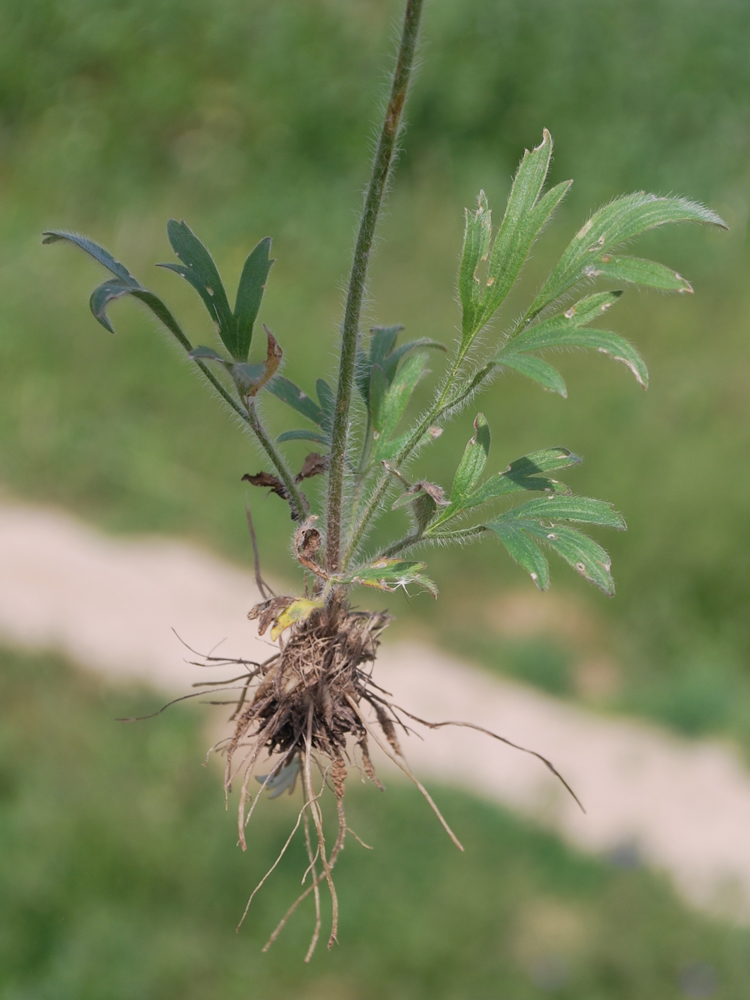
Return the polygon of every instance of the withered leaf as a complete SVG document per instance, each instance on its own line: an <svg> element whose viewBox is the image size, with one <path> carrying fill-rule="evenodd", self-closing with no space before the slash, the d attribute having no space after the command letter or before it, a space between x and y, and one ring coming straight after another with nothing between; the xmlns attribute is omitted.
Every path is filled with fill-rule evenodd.
<svg viewBox="0 0 750 1000"><path fill-rule="evenodd" d="M249 611L247 616L249 620L258 620L258 633L261 637L276 619L294 600L294 598L285 596L278 596L269 599L256 605Z"/></svg>
<svg viewBox="0 0 750 1000"><path fill-rule="evenodd" d="M311 452L306 457L299 473L295 478L295 482L299 483L305 479L310 478L323 473L327 470L329 462L329 457L316 452Z"/></svg>
<svg viewBox="0 0 750 1000"><path fill-rule="evenodd" d="M274 493L285 500L289 500L289 496L285 486L279 478L266 472L262 471L255 475L248 474L242 475L242 481L246 481L255 486L268 488Z"/></svg>
<svg viewBox="0 0 750 1000"><path fill-rule="evenodd" d="M304 566L320 576L324 574L316 559L316 555L322 543L322 537L320 531L313 526L318 517L312 516L295 532L294 545L296 556Z"/></svg>

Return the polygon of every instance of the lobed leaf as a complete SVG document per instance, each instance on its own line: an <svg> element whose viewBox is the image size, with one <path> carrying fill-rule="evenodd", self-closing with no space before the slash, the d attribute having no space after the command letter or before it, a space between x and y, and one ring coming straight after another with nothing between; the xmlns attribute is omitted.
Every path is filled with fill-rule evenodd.
<svg viewBox="0 0 750 1000"><path fill-rule="evenodd" d="M705 207L682 198L661 197L643 192L637 192L617 199L597 211L576 234L531 306L528 315L532 318L579 282L593 273L597 266L594 260L600 260L621 244L650 229L669 223L688 221L708 223L727 228L721 217Z"/></svg>
<svg viewBox="0 0 750 1000"><path fill-rule="evenodd" d="M167 225L167 232L170 243L181 264L164 263L158 266L171 270L185 278L199 294L209 314L216 325L220 338L235 360L245 362L247 355L241 354L237 337L237 324L230 308L224 287L215 264L206 248L190 229L184 221L170 220Z"/></svg>
<svg viewBox="0 0 750 1000"><path fill-rule="evenodd" d="M475 490L458 501L452 502L430 527L438 528L460 513L506 495L521 491L531 491L562 494L571 494L570 489L565 484L540 474L580 463L581 458L564 448L551 448L532 453L511 463L504 472L493 475Z"/></svg>
<svg viewBox="0 0 750 1000"><path fill-rule="evenodd" d="M545 384L547 388L554 388L556 377L564 390L564 384L554 368L551 372L539 367L539 376L535 376L540 359L522 352L547 349L553 347L575 347L595 349L625 363L631 370L639 383L646 389L648 382L648 370L642 357L635 347L618 334L597 329L585 328L587 324L598 318L618 300L622 293L617 291L592 294L585 297L563 312L523 329L511 338L495 359L495 363L512 367Z"/></svg>
<svg viewBox="0 0 750 1000"><path fill-rule="evenodd" d="M240 279L236 299L234 313L236 331L235 336L237 353L235 356L243 360L247 359L251 344L254 324L258 314L271 266L275 262L268 257L272 242L269 236L259 242L246 259Z"/></svg>

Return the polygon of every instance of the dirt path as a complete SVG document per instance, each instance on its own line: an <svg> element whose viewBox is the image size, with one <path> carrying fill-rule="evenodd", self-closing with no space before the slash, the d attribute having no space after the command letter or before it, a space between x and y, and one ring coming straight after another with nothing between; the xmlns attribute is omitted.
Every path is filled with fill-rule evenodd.
<svg viewBox="0 0 750 1000"><path fill-rule="evenodd" d="M641 860L670 874L683 896L695 906L750 923L750 775L730 748L714 742L687 742L638 721L604 717L510 681L495 679L424 646L403 643L386 646L378 663L379 679L408 709L431 720L462 719L486 726L553 759L589 810L585 817L539 762L471 731L447 728L410 741L406 751L414 768L424 777L456 784L530 815L589 852L614 852L622 864ZM86 667L122 678L137 678L169 691L184 692L192 681L207 674L183 661L186 654L171 627L195 648L206 652L222 639L221 652L266 657L268 646L257 638L245 614L257 597L253 577L192 546L160 539L118 540L102 535L59 512L0 502L0 642L29 649L56 649Z"/></svg>

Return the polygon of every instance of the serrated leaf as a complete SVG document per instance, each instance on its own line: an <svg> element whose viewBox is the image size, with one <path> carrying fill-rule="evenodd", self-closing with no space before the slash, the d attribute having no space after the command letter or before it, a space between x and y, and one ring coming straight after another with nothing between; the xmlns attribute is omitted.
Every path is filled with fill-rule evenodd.
<svg viewBox="0 0 750 1000"><path fill-rule="evenodd" d="M390 439L406 409L410 398L423 373L427 358L424 352L409 357L403 364L394 377L377 409L376 441L374 451L374 458L380 457L383 445ZM374 388L371 380L371 394Z"/></svg>
<svg viewBox="0 0 750 1000"><path fill-rule="evenodd" d="M496 535L504 545L511 557L529 573L533 582L541 591L549 588L549 565L544 555L539 548L524 532L519 526L506 522L490 522L485 527Z"/></svg>
<svg viewBox="0 0 750 1000"><path fill-rule="evenodd" d="M285 431L275 439L279 443L295 440L301 440L314 442L326 446L330 446L330 438L324 434L304 429Z"/></svg>
<svg viewBox="0 0 750 1000"><path fill-rule="evenodd" d="M199 346L194 348L190 351L188 356L194 360L206 360L220 362L224 364L228 364L225 358L224 358L213 349L205 346Z"/></svg>
<svg viewBox="0 0 750 1000"><path fill-rule="evenodd" d="M408 561L395 558L391 559L383 558L369 566L359 568L352 577L342 581L346 583L356 583L393 593L399 587L405 587L412 583L416 583L430 592L433 596L437 596L437 588L433 581L422 574L427 565L422 562Z"/></svg>
<svg viewBox="0 0 750 1000"><path fill-rule="evenodd" d="M241 354L237 337L237 323L229 305L224 287L215 264L206 248L184 221L170 220L167 225L167 232L170 243L181 264L164 263L157 266L171 270L185 278L199 294L208 312L215 324L221 340L234 359L243 363L247 356Z"/></svg>
<svg viewBox="0 0 750 1000"><path fill-rule="evenodd" d="M269 236L259 242L246 259L240 279L237 294L234 313L236 324L236 357L243 361L247 359L251 344L254 324L259 311L269 271L274 262L269 256L272 241Z"/></svg>
<svg viewBox="0 0 750 1000"><path fill-rule="evenodd" d="M648 230L669 223L688 221L707 223L727 228L720 217L705 207L682 198L660 197L640 192L616 199L597 211L576 234L531 306L528 316L536 315L587 276L587 268L594 266L591 255L599 259L623 243Z"/></svg>
<svg viewBox="0 0 750 1000"><path fill-rule="evenodd" d="M474 422L474 434L468 443L454 477L450 497L451 505L458 504L473 491L483 472L488 458L491 441L491 432L487 421L483 414L479 413Z"/></svg>
<svg viewBox="0 0 750 1000"><path fill-rule="evenodd" d="M127 286L135 288L142 287L123 264L115 259L109 252L89 238L75 233L64 231L46 231L43 235L43 244L48 245L60 241L67 241L77 246L95 259Z"/></svg>
<svg viewBox="0 0 750 1000"><path fill-rule="evenodd" d="M586 270L586 277L603 277L667 291L674 291L682 293L693 293L693 288L689 281L673 270L657 262L627 256L621 257L604 254L593 261Z"/></svg>
<svg viewBox="0 0 750 1000"><path fill-rule="evenodd" d="M509 352L498 356L496 363L504 367L508 367L541 384L546 389L557 393L567 399L567 390L564 380L558 371L546 361L533 355L520 353L513 353Z"/></svg>
<svg viewBox="0 0 750 1000"><path fill-rule="evenodd" d="M595 499L573 495L563 496L551 494L544 498L533 499L501 515L501 519L516 520L542 519L546 521L559 520L568 520L610 527L619 530L626 530L626 525L624 519L611 503Z"/></svg>
<svg viewBox="0 0 750 1000"><path fill-rule="evenodd" d="M324 413L320 406L300 388L284 376L278 375L265 387L269 392L317 425L322 426L324 418Z"/></svg>
<svg viewBox="0 0 750 1000"><path fill-rule="evenodd" d="M579 573L609 596L613 596L615 589L614 581L610 573L611 561L607 552L600 545L578 530L567 526L556 526L553 530L548 530L533 522L524 523L524 529L529 535L533 535L541 539Z"/></svg>

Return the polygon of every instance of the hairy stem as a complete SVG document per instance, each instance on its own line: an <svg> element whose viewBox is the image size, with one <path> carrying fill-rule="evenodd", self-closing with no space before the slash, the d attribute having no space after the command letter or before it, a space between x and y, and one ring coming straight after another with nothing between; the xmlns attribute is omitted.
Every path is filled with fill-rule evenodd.
<svg viewBox="0 0 750 1000"><path fill-rule="evenodd" d="M334 415L327 501L327 566L329 574L338 572L340 559L341 525L346 450L360 316L370 255L377 223L397 142L401 118L413 64L423 4L423 0L407 0L400 44L390 95L376 152L354 252L342 328L342 341L337 393Z"/></svg>
<svg viewBox="0 0 750 1000"><path fill-rule="evenodd" d="M476 390L483 381L495 371L496 366L490 363L482 367L472 378L467 388L452 399L447 398L465 353L459 353L434 405L391 464L393 470L397 470L405 462L422 440L428 428L446 412L457 406ZM367 502L353 533L344 558L345 569L356 554L372 519L380 509L391 480L391 472L385 472L381 477Z"/></svg>
<svg viewBox="0 0 750 1000"><path fill-rule="evenodd" d="M281 479L288 494L290 502L298 520L304 520L307 512L307 507L290 471L285 462L274 446L273 442L264 429L258 416L254 400L249 398L246 403L247 422L253 431L272 462Z"/></svg>

